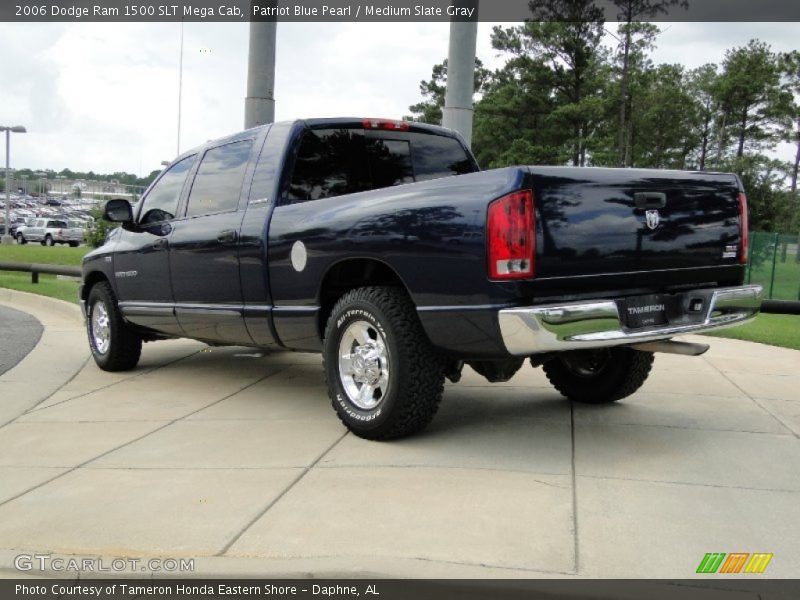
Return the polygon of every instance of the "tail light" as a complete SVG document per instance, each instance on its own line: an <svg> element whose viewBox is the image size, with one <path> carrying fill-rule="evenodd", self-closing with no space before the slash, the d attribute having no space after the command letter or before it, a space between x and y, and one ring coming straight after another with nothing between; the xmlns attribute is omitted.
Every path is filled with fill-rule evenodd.
<svg viewBox="0 0 800 600"><path fill-rule="evenodd" d="M362 123L364 129L385 130L394 131L409 131L410 127L409 123L406 121L401 121L385 119L368 118L363 120Z"/></svg>
<svg viewBox="0 0 800 600"><path fill-rule="evenodd" d="M747 199L744 192L740 192L739 195L740 223L740 238L741 242L740 249L740 264L747 264L748 260L748 218Z"/></svg>
<svg viewBox="0 0 800 600"><path fill-rule="evenodd" d="M535 244L534 229L533 195L531 190L524 190L501 197L489 205L487 219L487 247L490 279L512 279L529 278L534 275Z"/></svg>

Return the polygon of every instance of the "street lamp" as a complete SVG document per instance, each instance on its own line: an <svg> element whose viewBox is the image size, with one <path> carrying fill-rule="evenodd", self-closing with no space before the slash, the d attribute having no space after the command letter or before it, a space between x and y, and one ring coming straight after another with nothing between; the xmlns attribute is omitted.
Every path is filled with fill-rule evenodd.
<svg viewBox="0 0 800 600"><path fill-rule="evenodd" d="M10 133L26 133L25 126L16 125L18 126L0 126L0 131L6 132L6 183L5 188L6 194L5 217L5 223L4 234L1 241L2 244L12 244L14 240L10 233L10 192L11 182L10 159Z"/></svg>

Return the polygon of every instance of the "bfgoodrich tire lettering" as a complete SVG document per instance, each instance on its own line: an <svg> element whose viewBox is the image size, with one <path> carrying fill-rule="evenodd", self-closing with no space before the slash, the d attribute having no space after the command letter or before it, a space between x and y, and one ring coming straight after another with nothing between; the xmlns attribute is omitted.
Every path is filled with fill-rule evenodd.
<svg viewBox="0 0 800 600"><path fill-rule="evenodd" d="M96 363L101 369L108 371L121 371L133 369L137 364L141 354L142 338L126 325L119 310L113 290L107 282L94 284L89 294L87 302L87 333L89 341L89 345Z"/></svg>
<svg viewBox="0 0 800 600"><path fill-rule="evenodd" d="M396 438L419 432L429 424L437 410L443 394L444 378L441 362L424 333L411 300L403 289L390 287L365 287L348 292L336 304L327 322L323 351L323 364L330 400L340 419L350 431L362 438L377 440ZM368 384L377 392L359 398L357 394ZM348 368L350 360L361 360L357 367Z"/></svg>
<svg viewBox="0 0 800 600"><path fill-rule="evenodd" d="M544 364L543 369L549 381L561 394L574 401L586 403L600 404L614 402L630 395L640 388L650 373L654 359L653 353L638 351L628 348L610 348L605 349L565 352Z"/></svg>

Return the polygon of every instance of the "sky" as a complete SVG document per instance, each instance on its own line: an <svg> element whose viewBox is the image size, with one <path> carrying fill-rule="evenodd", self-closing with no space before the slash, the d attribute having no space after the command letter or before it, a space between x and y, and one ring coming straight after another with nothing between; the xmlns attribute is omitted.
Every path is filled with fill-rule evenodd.
<svg viewBox="0 0 800 600"><path fill-rule="evenodd" d="M112 173L120 170L144 176L178 154L177 126L181 25L177 23L0 23L0 125L26 125L28 134L12 134L11 167ZM419 81L430 77L431 67L447 56L448 28L447 23L280 23L278 27L275 95L277 120L333 116L363 116L400 118L420 99ZM243 128L249 28L246 23L185 23L184 28L180 151ZM659 23L662 30L653 58L655 62L681 63L690 69L708 62L721 62L726 50L758 37L778 51L800 49L800 23ZM503 60L490 46L491 23L479 23L477 56L490 68L502 66ZM793 147L784 144L776 152L785 161L793 158Z"/></svg>

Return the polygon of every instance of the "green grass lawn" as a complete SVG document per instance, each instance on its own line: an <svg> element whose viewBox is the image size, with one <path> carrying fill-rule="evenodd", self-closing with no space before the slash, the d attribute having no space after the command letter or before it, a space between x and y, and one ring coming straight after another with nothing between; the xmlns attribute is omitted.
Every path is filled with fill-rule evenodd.
<svg viewBox="0 0 800 600"><path fill-rule="evenodd" d="M68 246L59 246L47 247L37 244L15 245L0 245L0 262L36 263L57 265L80 266L82 257L93 248L87 247L72 248ZM72 303L77 303L78 282L60 279L53 275L40 274L38 284L31 283L31 273L0 271L0 287L39 294L56 298Z"/></svg>
<svg viewBox="0 0 800 600"><path fill-rule="evenodd" d="M0 271L0 287L48 296L72 303L78 303L78 289L79 283L75 281L60 279L52 275L40 275L38 284L31 284L31 274L14 272Z"/></svg>
<svg viewBox="0 0 800 600"><path fill-rule="evenodd" d="M760 314L755 321L749 324L719 331L708 335L757 342L800 350L800 315Z"/></svg>
<svg viewBox="0 0 800 600"><path fill-rule="evenodd" d="M38 263L47 264L80 266L82 257L89 252L92 248L84 246L76 248L72 248L64 245L49 247L34 243L23 245L0 245L0 262Z"/></svg>

